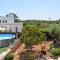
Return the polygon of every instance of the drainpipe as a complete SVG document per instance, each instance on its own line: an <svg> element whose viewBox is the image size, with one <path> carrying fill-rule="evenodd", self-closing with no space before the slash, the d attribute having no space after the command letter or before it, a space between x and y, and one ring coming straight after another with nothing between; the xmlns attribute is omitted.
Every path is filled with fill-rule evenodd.
<svg viewBox="0 0 60 60"><path fill-rule="evenodd" d="M16 40L18 37L18 33L16 33Z"/></svg>
<svg viewBox="0 0 60 60"><path fill-rule="evenodd" d="M16 28L16 40L18 38L18 34L17 27Z"/></svg>
<svg viewBox="0 0 60 60"><path fill-rule="evenodd" d="M11 23L10 26L10 31L8 32L11 32Z"/></svg>

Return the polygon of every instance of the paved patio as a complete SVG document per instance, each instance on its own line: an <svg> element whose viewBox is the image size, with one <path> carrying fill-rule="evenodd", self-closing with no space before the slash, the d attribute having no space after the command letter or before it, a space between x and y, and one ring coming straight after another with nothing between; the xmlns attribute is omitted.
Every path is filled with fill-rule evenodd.
<svg viewBox="0 0 60 60"><path fill-rule="evenodd" d="M4 60L4 58L11 50L12 49L7 49L7 50L0 54L0 60Z"/></svg>

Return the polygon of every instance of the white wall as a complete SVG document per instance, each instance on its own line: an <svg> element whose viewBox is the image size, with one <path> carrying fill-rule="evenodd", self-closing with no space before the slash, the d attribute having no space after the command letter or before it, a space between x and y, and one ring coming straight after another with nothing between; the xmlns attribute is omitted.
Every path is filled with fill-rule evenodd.
<svg viewBox="0 0 60 60"><path fill-rule="evenodd" d="M7 20L5 16L0 16L0 20L1 22L0 23L4 23L2 22Z"/></svg>
<svg viewBox="0 0 60 60"><path fill-rule="evenodd" d="M9 23L1 24L0 23L0 27L4 26L2 27L7 27L7 31L8 33L11 29L11 32L16 32L16 26L17 28L17 32L22 32L23 24L22 22L18 23L14 23L8 24Z"/></svg>
<svg viewBox="0 0 60 60"><path fill-rule="evenodd" d="M7 22L8 23L14 23L14 18L13 14L8 14L8 16L6 16Z"/></svg>
<svg viewBox="0 0 60 60"><path fill-rule="evenodd" d="M0 23L10 23L14 23L14 15L12 14L8 14L8 16L0 16L0 20L1 22ZM5 22L6 20L8 22ZM3 21L4 21L4 22L3 22Z"/></svg>
<svg viewBox="0 0 60 60"><path fill-rule="evenodd" d="M12 32L16 32L16 28L17 26L17 31L20 32L22 32L23 24L24 23L15 23L11 25L11 28Z"/></svg>

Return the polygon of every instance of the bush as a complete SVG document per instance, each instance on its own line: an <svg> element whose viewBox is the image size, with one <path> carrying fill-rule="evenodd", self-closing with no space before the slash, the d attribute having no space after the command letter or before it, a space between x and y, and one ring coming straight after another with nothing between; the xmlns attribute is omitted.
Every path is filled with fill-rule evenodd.
<svg viewBox="0 0 60 60"><path fill-rule="evenodd" d="M60 28L59 24L54 24L50 26L49 29L49 34L53 40L54 39L60 40Z"/></svg>
<svg viewBox="0 0 60 60"><path fill-rule="evenodd" d="M41 43L41 42L46 40L46 34L40 31L40 29L36 27L32 27L28 26L24 28L22 33L20 37L20 39L24 44L25 42L26 46L31 47L33 45Z"/></svg>
<svg viewBox="0 0 60 60"><path fill-rule="evenodd" d="M29 52L28 59L30 60L34 60L35 58L34 54L31 52Z"/></svg>
<svg viewBox="0 0 60 60"><path fill-rule="evenodd" d="M60 48L55 48L51 50L52 55L55 56L60 56Z"/></svg>
<svg viewBox="0 0 60 60"><path fill-rule="evenodd" d="M6 56L4 60L13 60L13 56L14 57L12 53L10 53L7 55Z"/></svg>
<svg viewBox="0 0 60 60"><path fill-rule="evenodd" d="M20 60L35 60L36 57L34 53L33 52L29 52L25 51L27 52L22 52L20 55Z"/></svg>

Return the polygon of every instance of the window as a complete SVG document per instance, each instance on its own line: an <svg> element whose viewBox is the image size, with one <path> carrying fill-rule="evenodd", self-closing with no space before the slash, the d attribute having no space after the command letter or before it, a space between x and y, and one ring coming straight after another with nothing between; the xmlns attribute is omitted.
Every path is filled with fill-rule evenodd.
<svg viewBox="0 0 60 60"><path fill-rule="evenodd" d="M1 19L0 22L1 24Z"/></svg>
<svg viewBox="0 0 60 60"><path fill-rule="evenodd" d="M4 22L7 23L7 20Z"/></svg>
<svg viewBox="0 0 60 60"><path fill-rule="evenodd" d="M8 15L5 16L8 17Z"/></svg>
<svg viewBox="0 0 60 60"><path fill-rule="evenodd" d="M3 22L4 24L4 19Z"/></svg>

